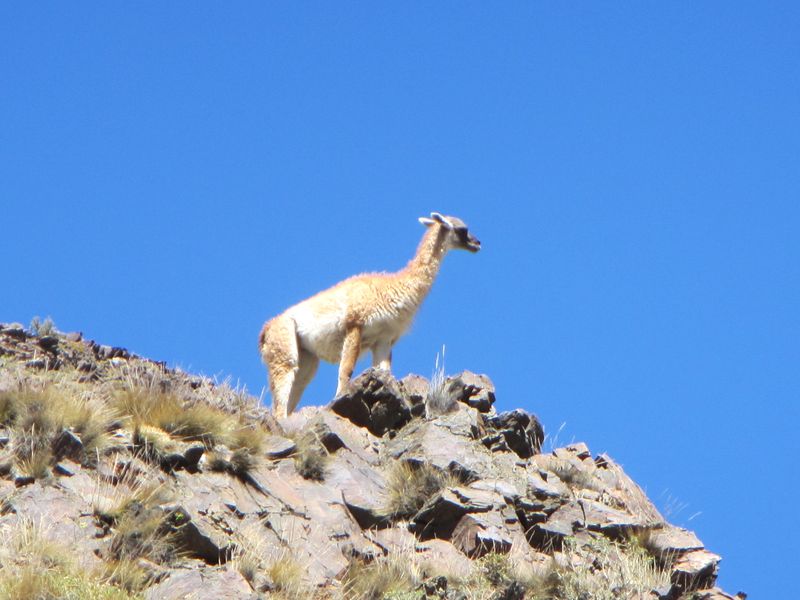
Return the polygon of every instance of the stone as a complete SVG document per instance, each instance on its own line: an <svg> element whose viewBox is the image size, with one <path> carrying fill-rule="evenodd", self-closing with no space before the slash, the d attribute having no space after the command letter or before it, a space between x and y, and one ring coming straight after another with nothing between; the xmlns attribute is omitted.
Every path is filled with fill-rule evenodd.
<svg viewBox="0 0 800 600"><path fill-rule="evenodd" d="M693 600L746 600L747 594L743 592L739 592L735 595L730 595L716 587L711 589L694 590L690 593Z"/></svg>
<svg viewBox="0 0 800 600"><path fill-rule="evenodd" d="M183 466L188 470L192 471L197 470L198 464L206 449L204 445L200 444L194 444L188 446L183 453Z"/></svg>
<svg viewBox="0 0 800 600"><path fill-rule="evenodd" d="M660 560L665 561L671 561L677 556L691 550L703 549L703 544L694 533L685 529L669 525L665 525L650 530L647 535L646 544L649 551Z"/></svg>
<svg viewBox="0 0 800 600"><path fill-rule="evenodd" d="M657 600L676 600L680 594L680 588L679 588L673 584L667 584L651 590L651 596L655 596Z"/></svg>
<svg viewBox="0 0 800 600"><path fill-rule="evenodd" d="M570 493L569 488L556 476L544 470L529 472L527 483L528 485L527 494L541 499L548 498L558 498L568 496Z"/></svg>
<svg viewBox="0 0 800 600"><path fill-rule="evenodd" d="M383 501L386 489L386 482L380 471L359 460L358 456L347 450L342 450L330 458L326 475L326 484L341 492L344 503L356 521L363 530L385 524L387 520Z"/></svg>
<svg viewBox="0 0 800 600"><path fill-rule="evenodd" d="M226 562L230 557L233 549L227 536L205 518L192 518L188 512L181 507L169 509L170 514L169 521L177 543L187 555L204 561L209 564L214 565Z"/></svg>
<svg viewBox="0 0 800 600"><path fill-rule="evenodd" d="M476 374L466 370L459 374L448 378L445 387L448 394L455 400L466 404L482 413L487 413L491 410L495 400L495 388L488 376Z"/></svg>
<svg viewBox="0 0 800 600"><path fill-rule="evenodd" d="M414 374L410 374L399 381L401 390L410 408L413 417L421 417L425 415L425 406L430 384L429 380L422 376Z"/></svg>
<svg viewBox="0 0 800 600"><path fill-rule="evenodd" d="M173 570L159 583L148 588L143 596L147 600L184 600L192 598L213 598L217 600L235 600L251 598L255 597L251 588L242 575L233 567L226 567Z"/></svg>
<svg viewBox="0 0 800 600"><path fill-rule="evenodd" d="M494 451L511 450L521 458L528 458L540 452L541 447L544 437L544 431L537 417L520 409L501 413L495 416L486 418L485 421L488 429L496 432L495 436L489 436L489 443L483 442Z"/></svg>
<svg viewBox="0 0 800 600"><path fill-rule="evenodd" d="M460 520L467 512L467 507L458 496L449 488L444 490L426 502L420 510L412 519L410 530L423 540L432 538L449 539L453 531Z"/></svg>
<svg viewBox="0 0 800 600"><path fill-rule="evenodd" d="M79 436L75 433L68 429L64 429L55 440L53 444L53 453L57 460L66 457L70 458L79 462L84 454L84 446Z"/></svg>
<svg viewBox="0 0 800 600"><path fill-rule="evenodd" d="M721 559L719 556L704 549L700 549L687 552L679 557L672 566L671 581L683 590L703 589L712 587L716 580L718 563Z"/></svg>
<svg viewBox="0 0 800 600"><path fill-rule="evenodd" d="M294 453L298 449L296 444L292 439L274 435L266 437L264 454L270 459L275 459L284 458Z"/></svg>
<svg viewBox="0 0 800 600"><path fill-rule="evenodd" d="M38 338L38 343L41 348L46 351L51 352L57 348L59 341L58 337L53 336L49 335L46 335Z"/></svg>
<svg viewBox="0 0 800 600"><path fill-rule="evenodd" d="M490 552L507 554L511 549L513 540L511 534L505 527L499 512L484 514L466 514L459 521L453 531L451 539L452 543L470 558L478 558Z"/></svg>
<svg viewBox="0 0 800 600"><path fill-rule="evenodd" d="M427 463L441 470L456 474L465 482L494 477L497 467L490 451L481 445L475 443L475 439L480 432L480 426L477 420L478 412L463 405L457 412L450 413L431 420L416 420L409 424L400 435L386 444L386 450L390 458L399 458L421 463Z"/></svg>
<svg viewBox="0 0 800 600"><path fill-rule="evenodd" d="M473 569L473 565L470 559L449 541L435 538L417 544L415 550L430 573L442 574L452 580L463 580L469 577Z"/></svg>
<svg viewBox="0 0 800 600"><path fill-rule="evenodd" d="M20 340L24 340L29 336L25 329L23 325L18 323L10 323L5 326L2 332L5 335Z"/></svg>
<svg viewBox="0 0 800 600"><path fill-rule="evenodd" d="M390 373L377 368L369 368L357 378L349 383L345 391L331 403L330 408L333 412L368 430L379 437L390 431L394 431L404 426L411 418L410 408L407 404L397 381Z"/></svg>

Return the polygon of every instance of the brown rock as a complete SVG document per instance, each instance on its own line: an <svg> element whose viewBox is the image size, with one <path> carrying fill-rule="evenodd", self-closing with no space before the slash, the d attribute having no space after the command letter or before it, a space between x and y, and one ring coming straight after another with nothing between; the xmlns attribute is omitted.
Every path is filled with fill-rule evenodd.
<svg viewBox="0 0 800 600"><path fill-rule="evenodd" d="M329 462L326 474L326 485L330 486L341 491L343 501L361 528L368 529L386 522L383 499L386 491L386 481L380 472L364 462L359 460L358 456L347 450L342 450L332 457Z"/></svg>
<svg viewBox="0 0 800 600"><path fill-rule="evenodd" d="M486 413L490 411L495 401L495 388L488 376L476 374L470 371L463 371L462 373L448 378L446 384L445 388L448 394L455 400L466 404L482 413Z"/></svg>
<svg viewBox="0 0 800 600"><path fill-rule="evenodd" d="M528 458L539 452L544 438L544 431L537 417L522 410L518 409L513 411L501 413L495 416L486 418L486 427L495 433L483 442L494 451L512 451L522 458Z"/></svg>
<svg viewBox="0 0 800 600"><path fill-rule="evenodd" d="M179 570L171 571L164 580L146 590L144 597L148 600L181 600L211 598L218 600L238 600L255 597L248 583L238 571L230 567Z"/></svg>
<svg viewBox="0 0 800 600"><path fill-rule="evenodd" d="M344 393L333 401L329 407L332 411L367 429L379 437L390 431L399 429L411 419L411 413L397 381L390 373L376 368L369 368L357 378L349 383Z"/></svg>
<svg viewBox="0 0 800 600"><path fill-rule="evenodd" d="M685 529L676 527L669 525L649 530L646 544L649 550L658 558L663 561L671 561L677 556L689 551L703 548L703 544L694 533Z"/></svg>
<svg viewBox="0 0 800 600"><path fill-rule="evenodd" d="M478 558L490 552L507 553L512 549L512 534L506 527L500 512L482 514L466 514L459 521L452 534L452 543L470 558Z"/></svg>
<svg viewBox="0 0 800 600"><path fill-rule="evenodd" d="M684 590L710 588L714 585L717 575L717 568L721 557L703 549L689 551L684 554L673 564L671 578L672 582Z"/></svg>

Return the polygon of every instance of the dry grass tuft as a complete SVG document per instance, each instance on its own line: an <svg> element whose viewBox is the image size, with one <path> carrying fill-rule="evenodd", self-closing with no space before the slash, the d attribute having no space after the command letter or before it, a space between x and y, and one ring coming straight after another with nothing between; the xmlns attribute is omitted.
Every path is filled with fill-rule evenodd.
<svg viewBox="0 0 800 600"><path fill-rule="evenodd" d="M437 352L434 371L430 380L426 401L425 400L427 417L432 417L448 413L454 410L458 404L448 392L447 387L447 379L444 364L445 348L443 345L441 356L441 365L439 355Z"/></svg>
<svg viewBox="0 0 800 600"><path fill-rule="evenodd" d="M52 467L59 458L59 453L64 450L58 447L59 437L65 432L72 432L80 441L77 459L86 464L91 463L111 445L110 433L116 418L115 412L93 396L83 395L70 390L51 387L36 389L30 386L23 386L18 389L0 393L0 424L9 430L11 440L10 451L3 459L9 469L15 465L20 474L42 479L50 476Z"/></svg>
<svg viewBox="0 0 800 600"><path fill-rule="evenodd" d="M286 551L266 568L266 574L274 586L276 594L279 598L286 600L304 600L312 596L313 591L304 579L305 570L299 561Z"/></svg>
<svg viewBox="0 0 800 600"><path fill-rule="evenodd" d="M18 600L24 598L43 600L54 600L66 598L73 600L130 600L133 596L111 585L100 577L77 567L72 560L74 550L47 539L41 527L24 520L16 529L9 543L0 555L0 600Z"/></svg>
<svg viewBox="0 0 800 600"><path fill-rule="evenodd" d="M117 392L112 405L126 418L132 429L140 434L140 441L145 448L149 448L157 455L162 455L169 447L169 437L186 442L200 442L209 450L218 445L223 445L235 451L240 450L247 451L254 456L260 454L267 432L260 424L246 423L239 417L203 402L187 402L174 394L161 392L149 387L136 387Z"/></svg>
<svg viewBox="0 0 800 600"><path fill-rule="evenodd" d="M329 457L329 453L320 440L316 433L312 431L296 431L284 433L296 443L296 449L293 457L297 471L303 478L314 481L324 481L325 474Z"/></svg>
<svg viewBox="0 0 800 600"><path fill-rule="evenodd" d="M345 600L381 600L385 598L393 598L398 599L410 596L423 580L423 574L415 557L406 556L407 553L395 553L369 562L353 559L350 564L342 580L342 595ZM414 597L420 597L418 593Z"/></svg>
<svg viewBox="0 0 800 600"><path fill-rule="evenodd" d="M408 461L394 462L387 475L387 482L384 513L389 519L399 519L411 517L419 511L427 500L445 488L460 485L460 480L451 473L442 471L426 463L419 463Z"/></svg>
<svg viewBox="0 0 800 600"><path fill-rule="evenodd" d="M558 586L556 596L557 600L570 600L582 598L591 598L595 600L613 600L641 595L646 596L652 589L670 584L670 572L659 567L646 550L634 542L618 543L597 535L589 541L566 539L563 552L565 561L557 567Z"/></svg>
<svg viewBox="0 0 800 600"><path fill-rule="evenodd" d="M108 482L100 484L93 500L93 510L99 524L112 534L105 555L104 578L113 584L132 593L140 591L151 582L152 572L142 566L142 558L157 564L168 564L177 557L177 544L169 524L170 512L163 507L173 499L173 493L166 485L153 478L135 477L133 470L127 470L116 484Z"/></svg>

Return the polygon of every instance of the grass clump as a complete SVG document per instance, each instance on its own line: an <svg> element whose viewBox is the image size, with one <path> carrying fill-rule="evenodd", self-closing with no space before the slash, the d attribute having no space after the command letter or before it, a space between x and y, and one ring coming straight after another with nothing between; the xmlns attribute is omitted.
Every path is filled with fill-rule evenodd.
<svg viewBox="0 0 800 600"><path fill-rule="evenodd" d="M668 571L658 566L654 558L642 547L633 540L626 542L613 542L601 536L597 536L585 541L570 539L565 540L563 553L566 560L557 569L558 586L555 596L558 600L577 600L581 598L591 598L595 600L615 600L639 595L646 596L652 589L670 584L670 575Z"/></svg>
<svg viewBox="0 0 800 600"><path fill-rule="evenodd" d="M410 598L423 579L421 570L416 560L409 559L401 554L397 555L390 555L367 562L353 558L341 582L343 595L346 600L381 600L387 598L398 600L402 598Z"/></svg>
<svg viewBox="0 0 800 600"><path fill-rule="evenodd" d="M297 471L304 479L315 481L324 481L329 455L329 454L316 433L312 431L304 432L288 432L285 434L295 442L296 448L293 457Z"/></svg>
<svg viewBox="0 0 800 600"><path fill-rule="evenodd" d="M63 546L47 539L43 534L42 528L25 519L16 529L9 543L3 551L0 569L0 600L18 600L24 598L43 600L56 600L66 598L77 600L129 600L137 597L112 585L97 574L82 569L73 562L74 549Z"/></svg>
<svg viewBox="0 0 800 600"><path fill-rule="evenodd" d="M151 583L153 572L145 567L145 563L168 564L177 557L177 544L170 521L173 515L162 507L172 499L172 493L165 485L154 479L135 479L129 470L117 484L105 483L103 489L99 489L93 502L93 510L99 525L112 535L104 555L104 577L113 584L132 593L138 592Z"/></svg>
<svg viewBox="0 0 800 600"><path fill-rule="evenodd" d="M425 403L427 416L432 417L448 413L455 409L457 405L457 401L452 397L447 388L447 378L445 374L444 360L445 349L443 345L441 356L441 366L440 363L439 354L437 353L434 370L430 381Z"/></svg>
<svg viewBox="0 0 800 600"><path fill-rule="evenodd" d="M11 440L10 451L3 462L10 468L15 466L19 474L39 479L49 477L53 464L65 454L85 464L94 462L97 456L111 445L110 433L116 416L105 404L93 397L51 387L39 390L31 387L23 387L19 389L0 393L0 425L9 430Z"/></svg>
<svg viewBox="0 0 800 600"><path fill-rule="evenodd" d="M266 568L266 574L272 583L277 596L285 600L304 600L312 595L312 591L304 579L305 570L298 560L287 552L282 554Z"/></svg>
<svg viewBox="0 0 800 600"><path fill-rule="evenodd" d="M445 488L460 485L460 481L455 475L438 469L427 463L420 463L409 461L394 462L387 475L385 503L383 512L389 519L399 519L411 517L419 511L427 500Z"/></svg>
<svg viewBox="0 0 800 600"><path fill-rule="evenodd" d="M267 433L260 425L245 423L237 416L203 402L190 403L185 401L175 394L157 391L144 387L134 387L119 392L113 402L115 409L125 416L134 431L147 432L156 435L159 430L172 438L186 442L199 442L209 449L221 444L233 450L246 450L256 456L260 451ZM167 445L167 440L161 435L157 441L163 446ZM159 446L155 445L153 449L157 450Z"/></svg>

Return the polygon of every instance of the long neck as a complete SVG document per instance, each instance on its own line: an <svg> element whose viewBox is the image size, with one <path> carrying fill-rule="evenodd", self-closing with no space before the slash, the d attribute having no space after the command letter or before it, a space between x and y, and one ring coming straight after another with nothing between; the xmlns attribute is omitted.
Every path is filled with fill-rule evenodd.
<svg viewBox="0 0 800 600"><path fill-rule="evenodd" d="M428 227L418 247L415 255L398 274L401 279L405 280L419 297L420 302L430 289L438 273L446 251L445 243L447 230L440 225L436 224Z"/></svg>

